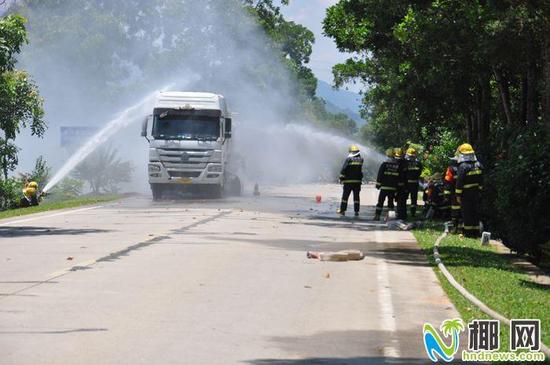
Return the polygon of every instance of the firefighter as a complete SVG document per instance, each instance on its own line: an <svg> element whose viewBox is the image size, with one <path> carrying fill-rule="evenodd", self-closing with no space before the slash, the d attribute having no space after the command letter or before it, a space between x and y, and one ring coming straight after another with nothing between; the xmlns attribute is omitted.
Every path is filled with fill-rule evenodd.
<svg viewBox="0 0 550 365"><path fill-rule="evenodd" d="M407 199L410 195L411 203L410 212L413 217L416 215L420 177L423 168L421 163L417 159L417 154L415 148L409 148L406 153L405 159L407 160Z"/></svg>
<svg viewBox="0 0 550 365"><path fill-rule="evenodd" d="M32 181L30 182L25 184L25 186L23 190L23 196L20 201L20 205L23 209L24 208L32 206L38 206L39 204L38 185L36 182Z"/></svg>
<svg viewBox="0 0 550 365"><path fill-rule="evenodd" d="M397 194L396 192L397 204L397 219L406 220L407 218L407 209L406 205L408 193L407 186L407 161L403 157L403 148L394 148L394 156L397 161L398 165Z"/></svg>
<svg viewBox="0 0 550 365"><path fill-rule="evenodd" d="M389 210L394 210L394 202L397 189L398 168L399 168L398 164L394 157L394 152L393 148L386 149L387 160L382 163L379 169L377 177L376 188L380 190L374 218L377 222L380 218L386 198L388 202L387 204Z"/></svg>
<svg viewBox="0 0 550 365"><path fill-rule="evenodd" d="M360 205L360 194L363 175L362 169L364 160L361 156L359 148L355 145L351 145L349 148L349 154L344 163L340 175L340 182L343 183L343 194L340 208L337 213L344 215L347 209L348 199L352 191L353 192L355 217L359 215Z"/></svg>
<svg viewBox="0 0 550 365"><path fill-rule="evenodd" d="M450 203L451 212L450 213L451 217L451 221L453 226L451 233L457 234L462 232L461 206L457 199L455 191L456 185L456 181L458 170L458 156L455 156L450 159L451 162L446 171L444 179L445 189L444 193L446 197Z"/></svg>
<svg viewBox="0 0 550 365"><path fill-rule="evenodd" d="M433 218L445 218L448 214L449 206L445 198L444 189L445 189L441 173L435 173L430 179L428 186L427 192L429 209L427 215L426 213L426 218L430 219Z"/></svg>
<svg viewBox="0 0 550 365"><path fill-rule="evenodd" d="M457 151L458 155L458 165L455 190L457 202L461 205L462 218L464 225L463 230L466 237L480 237L480 231L479 202L480 201L483 181L482 174L483 167L477 160L474 150L470 144L467 143L460 145Z"/></svg>

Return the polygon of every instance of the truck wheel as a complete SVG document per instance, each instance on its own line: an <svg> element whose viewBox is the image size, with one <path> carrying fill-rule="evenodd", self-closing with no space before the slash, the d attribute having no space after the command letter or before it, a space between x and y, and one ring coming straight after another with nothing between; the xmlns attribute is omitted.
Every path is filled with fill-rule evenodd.
<svg viewBox="0 0 550 365"><path fill-rule="evenodd" d="M240 179L235 175L230 175L227 181L226 182L226 192L231 196L241 196L242 192L242 185Z"/></svg>
<svg viewBox="0 0 550 365"><path fill-rule="evenodd" d="M154 201L158 201L162 199L163 191L162 187L155 185L151 185L151 187L153 198Z"/></svg>

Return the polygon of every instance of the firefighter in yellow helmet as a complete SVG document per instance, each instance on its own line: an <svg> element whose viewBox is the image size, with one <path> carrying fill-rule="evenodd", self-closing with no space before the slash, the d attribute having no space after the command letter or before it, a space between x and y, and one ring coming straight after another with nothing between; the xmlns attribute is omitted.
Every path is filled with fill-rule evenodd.
<svg viewBox="0 0 550 365"><path fill-rule="evenodd" d="M23 196L20 201L20 206L24 208L26 207L35 206L39 205L39 193L38 188L39 188L37 183L33 181L30 182L25 184L25 186L23 190Z"/></svg>
<svg viewBox="0 0 550 365"><path fill-rule="evenodd" d="M406 170L407 174L407 197L411 196L410 197L411 201L410 214L414 217L416 213L420 178L422 171L423 167L421 163L417 159L417 151L413 148L409 148L406 153L405 158L407 161L407 166Z"/></svg>
<svg viewBox="0 0 550 365"><path fill-rule="evenodd" d="M387 199L388 210L394 211L394 202L397 189L398 170L399 166L397 161L394 157L394 149L389 147L386 151L387 159L382 163L378 171L377 177L376 188L380 190L376 207L375 215L373 219L376 221L380 220L380 217L382 213L385 200Z"/></svg>
<svg viewBox="0 0 550 365"><path fill-rule="evenodd" d="M349 148L349 154L344 162L340 175L340 181L343 185L343 193L340 208L337 213L344 215L347 209L348 201L350 195L353 191L355 217L359 215L360 207L360 193L363 176L363 172L362 170L364 161L360 153L359 147L355 145L351 145Z"/></svg>
<svg viewBox="0 0 550 365"><path fill-rule="evenodd" d="M458 161L458 165L455 189L456 200L460 204L462 213L464 235L468 237L479 237L480 233L480 227L479 204L483 187L483 181L482 177L483 167L477 160L473 147L469 143L464 143L457 149Z"/></svg>
<svg viewBox="0 0 550 365"><path fill-rule="evenodd" d="M394 156L397 161L398 165L397 199L397 218L403 220L407 219L407 210L406 203L408 194L407 185L407 161L403 157L403 148L394 148Z"/></svg>

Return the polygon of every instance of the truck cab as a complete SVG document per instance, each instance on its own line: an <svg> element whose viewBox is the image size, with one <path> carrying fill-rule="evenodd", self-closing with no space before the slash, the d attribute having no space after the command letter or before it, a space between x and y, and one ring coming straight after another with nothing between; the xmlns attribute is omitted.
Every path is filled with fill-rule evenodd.
<svg viewBox="0 0 550 365"><path fill-rule="evenodd" d="M152 113L144 122L141 135L149 140L149 149L148 175L154 201L160 199L166 192L204 192L216 197L221 196L226 182L226 166L229 159L231 138L232 122L224 97L218 94L202 92L160 92Z"/></svg>

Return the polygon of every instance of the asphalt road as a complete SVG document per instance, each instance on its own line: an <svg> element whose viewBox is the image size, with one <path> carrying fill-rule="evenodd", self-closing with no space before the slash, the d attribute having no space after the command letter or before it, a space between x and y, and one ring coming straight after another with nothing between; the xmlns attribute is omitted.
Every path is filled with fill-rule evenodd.
<svg viewBox="0 0 550 365"><path fill-rule="evenodd" d="M427 363L422 341L422 326L425 321L438 325L444 319L458 317L410 232L388 230L383 224L371 222L376 192L371 186L363 189L363 211L360 218L339 218L335 213L341 188L335 185L310 185L304 186L263 188L261 197L246 196L221 200L169 201L154 203L146 196L133 197L111 204L0 221L0 364L69 364L342 364ZM322 262L306 258L306 250L326 251L359 248L367 257L359 262ZM322 194L323 202L316 205L314 196Z"/></svg>

